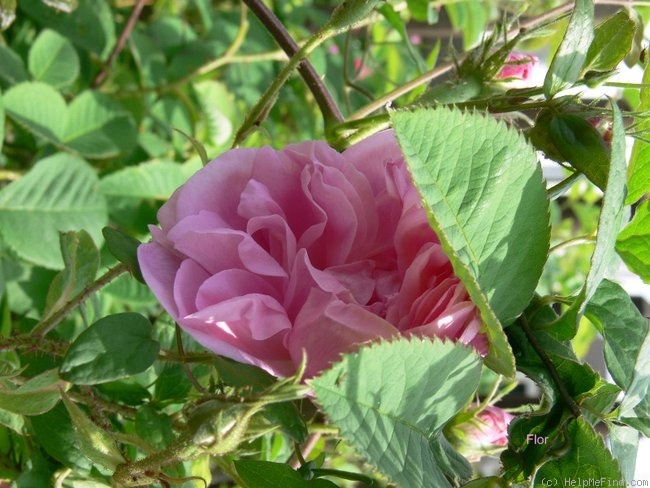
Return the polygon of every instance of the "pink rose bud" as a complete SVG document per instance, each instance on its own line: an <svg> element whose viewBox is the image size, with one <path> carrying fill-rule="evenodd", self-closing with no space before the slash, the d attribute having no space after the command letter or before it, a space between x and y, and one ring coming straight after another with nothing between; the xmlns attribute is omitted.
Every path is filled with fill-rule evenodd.
<svg viewBox="0 0 650 488"><path fill-rule="evenodd" d="M337 361L342 353L356 350L363 343L405 335L446 338L472 346L483 354L487 354L487 339L480 333L481 319L430 225L393 133L389 131L374 135L340 154L324 142L307 142L276 150L270 148L229 150L194 174L158 211L159 227L151 226L152 242L139 246L138 257L145 280L172 318L202 345L220 355L261 367L275 376L293 375L306 351L308 378Z"/></svg>
<svg viewBox="0 0 650 488"><path fill-rule="evenodd" d="M468 458L471 462L478 461L482 455L494 453L504 447L508 444L508 434L507 429L509 424L514 417L503 409L493 406L488 406L483 410L472 420L462 425L458 428L462 433L462 446L461 450Z"/></svg>
<svg viewBox="0 0 650 488"><path fill-rule="evenodd" d="M505 63L497 77L499 79L513 79L527 80L531 74L534 66L538 63L539 59L534 55L519 53L511 53L508 57Z"/></svg>

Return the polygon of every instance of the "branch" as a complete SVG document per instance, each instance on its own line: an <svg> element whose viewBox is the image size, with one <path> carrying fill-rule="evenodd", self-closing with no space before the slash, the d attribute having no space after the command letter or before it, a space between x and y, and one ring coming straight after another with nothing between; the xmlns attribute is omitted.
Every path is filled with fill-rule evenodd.
<svg viewBox="0 0 650 488"><path fill-rule="evenodd" d="M67 302L47 319L41 322L31 331L31 335L43 337L56 327L70 312L79 306L95 292L123 273L129 270L125 264L121 263L106 271L106 273L89 285Z"/></svg>
<svg viewBox="0 0 650 488"><path fill-rule="evenodd" d="M343 117L337 105L334 101L329 91L310 62L305 57L298 67L298 71L313 95L326 122L334 122L339 123L343 121ZM243 0L244 2L266 28L278 44L288 56L290 58L298 52L300 48L274 13L260 0Z"/></svg>
<svg viewBox="0 0 650 488"><path fill-rule="evenodd" d="M92 82L92 87L96 88L102 84L106 78L113 64L122 50L140 15L147 0L137 0L137 2L134 6L130 16L108 59L100 71Z"/></svg>

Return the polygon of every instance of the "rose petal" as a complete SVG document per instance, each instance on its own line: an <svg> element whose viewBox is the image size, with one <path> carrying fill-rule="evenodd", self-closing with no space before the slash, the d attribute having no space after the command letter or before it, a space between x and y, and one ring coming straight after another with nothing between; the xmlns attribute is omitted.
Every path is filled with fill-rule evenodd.
<svg viewBox="0 0 650 488"><path fill-rule="evenodd" d="M361 344L383 338L387 339L396 335L398 331L388 322L358 305L343 302L334 295L313 288L306 302L296 319L293 327L286 337L286 345L295 364L300 364L304 350L307 355L306 379L313 376L341 358L340 354L356 350Z"/></svg>

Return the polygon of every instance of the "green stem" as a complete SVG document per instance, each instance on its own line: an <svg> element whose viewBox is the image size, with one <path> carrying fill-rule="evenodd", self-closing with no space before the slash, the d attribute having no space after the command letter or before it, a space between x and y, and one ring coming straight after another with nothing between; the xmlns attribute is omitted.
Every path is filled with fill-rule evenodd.
<svg viewBox="0 0 650 488"><path fill-rule="evenodd" d="M548 252L550 254L561 249L577 245L589 243L595 243L596 237L590 234L586 234L588 235L578 236L559 243L551 247Z"/></svg>
<svg viewBox="0 0 650 488"><path fill-rule="evenodd" d="M127 265L120 263L107 271L107 272L95 281L86 287L45 320L39 323L30 333L33 336L43 337L51 331L75 309L79 306L94 293L106 285L111 281L128 270Z"/></svg>
<svg viewBox="0 0 650 488"><path fill-rule="evenodd" d="M518 321L529 342L540 358L551 376L561 395L574 417L577 418L581 416L581 412L579 407L571 396L559 375L555 366L538 341L530 327L526 318L522 314Z"/></svg>
<svg viewBox="0 0 650 488"><path fill-rule="evenodd" d="M306 59L298 65L298 70L317 103L325 121L326 126L333 123L341 122L343 117L331 94L318 74L311 63ZM260 0L243 0L244 2L262 23L285 53L290 57L296 55L300 49L285 27L270 9Z"/></svg>
<svg viewBox="0 0 650 488"><path fill-rule="evenodd" d="M547 190L547 195L549 199L553 199L558 197L565 193L573 184L583 176L582 172L575 171L569 176L552 187Z"/></svg>
<svg viewBox="0 0 650 488"><path fill-rule="evenodd" d="M332 34L329 32L319 31L307 41L289 61L267 89L258 102L250 111L236 135L233 143L233 147L238 147L247 137L252 132L261 125L268 115L282 87L289 78L291 74L314 49L328 38Z"/></svg>

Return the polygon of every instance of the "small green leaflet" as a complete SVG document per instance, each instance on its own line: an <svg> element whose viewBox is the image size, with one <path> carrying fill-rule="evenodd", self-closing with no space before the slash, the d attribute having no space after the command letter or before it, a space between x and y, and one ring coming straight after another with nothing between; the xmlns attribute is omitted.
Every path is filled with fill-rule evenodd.
<svg viewBox="0 0 650 488"><path fill-rule="evenodd" d="M128 312L110 315L97 321L79 335L68 349L60 369L61 376L71 382L78 384L89 385L107 382L126 377L145 371L156 360L160 347L159 343L151 338L152 330L151 324L143 315Z"/></svg>
<svg viewBox="0 0 650 488"><path fill-rule="evenodd" d="M551 63L544 82L544 93L546 98L550 98L558 92L573 85L578 79L587 58L588 51L594 37L593 21L594 17L594 6L592 0L576 0L574 9L572 14L563 39Z"/></svg>

